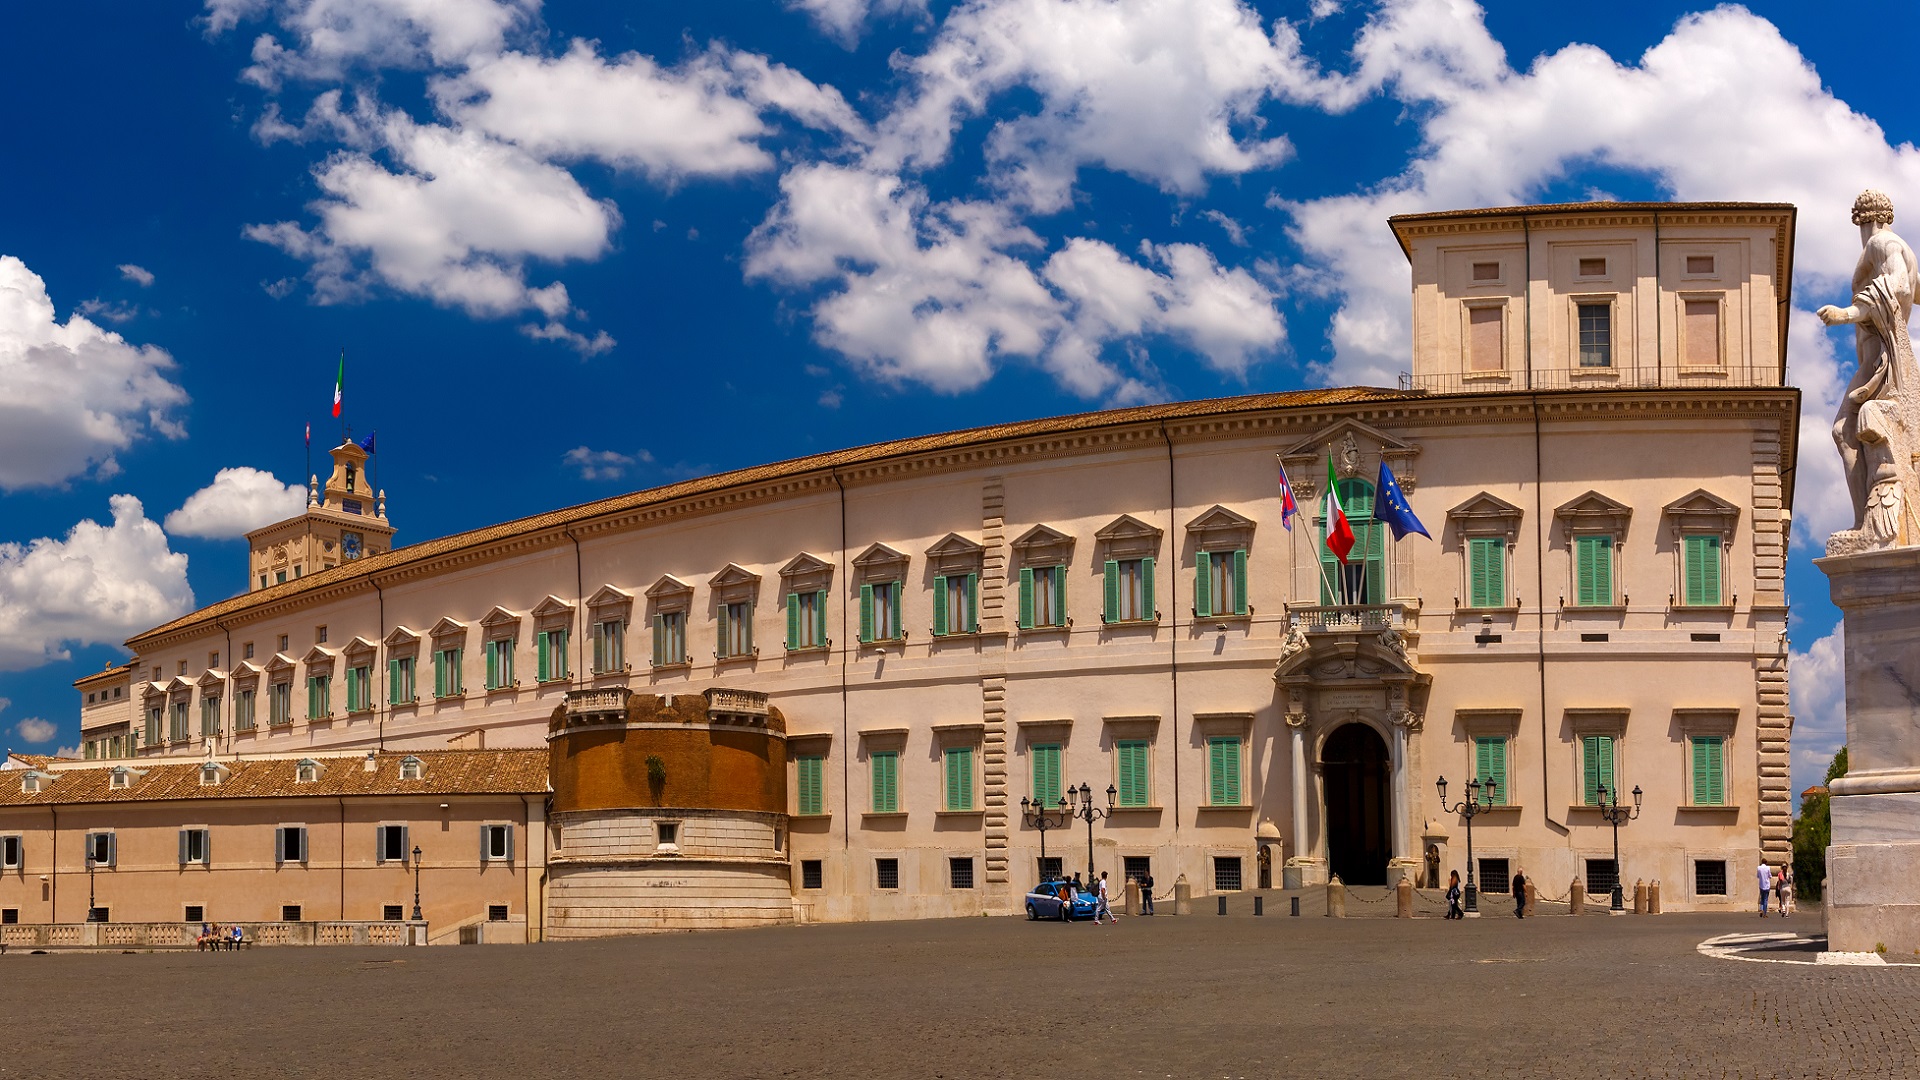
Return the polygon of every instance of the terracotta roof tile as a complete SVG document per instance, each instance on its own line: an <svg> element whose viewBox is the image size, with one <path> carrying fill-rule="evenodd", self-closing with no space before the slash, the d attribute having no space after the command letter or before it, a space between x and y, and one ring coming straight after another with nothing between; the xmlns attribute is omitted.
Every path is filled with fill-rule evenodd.
<svg viewBox="0 0 1920 1080"><path fill-rule="evenodd" d="M128 639L127 645L137 650L144 641L261 606L457 551L682 498L823 470L995 442L1174 419L1420 397L1424 392L1368 387L1338 387L1172 403L1093 412L981 427L873 444L736 470L573 506L398 548L215 603Z"/></svg>
<svg viewBox="0 0 1920 1080"><path fill-rule="evenodd" d="M376 754L376 770L364 769L365 755L312 756L322 767L316 781L296 783L297 758L285 758L220 761L230 772L218 785L203 785L199 779L204 760L131 759L52 770L53 779L35 793L24 793L16 776L0 777L0 807L210 799L408 795L535 794L547 792L548 752L542 749L390 752ZM422 761L421 780L403 780L400 776L401 761L410 755ZM116 766L126 766L135 773L127 787L115 789L109 784Z"/></svg>

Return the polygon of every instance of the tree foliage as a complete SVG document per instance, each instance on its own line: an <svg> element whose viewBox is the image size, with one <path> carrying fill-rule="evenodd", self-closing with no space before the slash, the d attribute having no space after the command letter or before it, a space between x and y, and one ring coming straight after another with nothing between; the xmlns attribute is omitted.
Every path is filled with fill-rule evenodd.
<svg viewBox="0 0 1920 1080"><path fill-rule="evenodd" d="M1793 825L1794 883L1796 894L1809 899L1821 899L1826 873L1826 850L1831 841L1830 797L1824 789L1803 798L1801 810ZM1843 746L1837 753L1826 773L1826 785L1846 774L1848 767L1847 749Z"/></svg>

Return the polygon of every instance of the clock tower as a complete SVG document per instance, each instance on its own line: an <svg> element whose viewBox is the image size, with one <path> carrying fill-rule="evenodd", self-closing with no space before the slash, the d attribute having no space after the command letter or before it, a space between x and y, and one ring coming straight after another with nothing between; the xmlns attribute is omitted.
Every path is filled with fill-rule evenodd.
<svg viewBox="0 0 1920 1080"><path fill-rule="evenodd" d="M368 480L365 467L370 453L349 439L330 451L334 466L323 490L316 476L309 479L307 507L302 514L249 532L249 588L258 589L390 550L395 530L387 519L385 491L376 491Z"/></svg>

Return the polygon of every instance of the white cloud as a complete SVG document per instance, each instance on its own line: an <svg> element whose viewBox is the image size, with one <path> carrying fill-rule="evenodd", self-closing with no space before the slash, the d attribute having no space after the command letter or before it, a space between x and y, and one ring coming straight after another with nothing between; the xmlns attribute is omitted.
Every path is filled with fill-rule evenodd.
<svg viewBox="0 0 1920 1080"><path fill-rule="evenodd" d="M194 598L187 580L187 556L172 552L159 525L145 518L140 500L125 494L111 496L112 524L104 526L90 519L77 523L63 539L41 538L25 543L0 543L0 670L23 670L51 661L69 659L69 644L118 643L128 636L191 610Z"/></svg>
<svg viewBox="0 0 1920 1080"><path fill-rule="evenodd" d="M337 79L353 68L414 68L455 63L469 57L500 51L511 33L529 27L535 19L540 0L207 0L207 27L212 34L223 33L251 20L273 18L287 40L263 33L253 42L252 63L242 77L269 90L285 79Z"/></svg>
<svg viewBox="0 0 1920 1080"><path fill-rule="evenodd" d="M1795 721L1792 737L1791 777L1794 793L1823 780L1825 771L1838 749L1845 744L1844 625L1839 624L1803 651L1793 651L1790 658L1791 703Z"/></svg>
<svg viewBox="0 0 1920 1080"><path fill-rule="evenodd" d="M143 288L151 286L155 280L155 275L150 271L135 264L120 264L117 268L125 280L131 281Z"/></svg>
<svg viewBox="0 0 1920 1080"><path fill-rule="evenodd" d="M604 330L597 331L590 336L557 322L549 322L542 324L526 324L519 327L522 333L535 340L555 341L566 345L584 357L596 356L615 348L616 340Z"/></svg>
<svg viewBox="0 0 1920 1080"><path fill-rule="evenodd" d="M52 741L60 733L57 725L42 718L29 717L16 724L14 730L22 739L31 744L40 744Z"/></svg>
<svg viewBox="0 0 1920 1080"><path fill-rule="evenodd" d="M1242 223L1221 211L1213 208L1202 212L1202 217L1213 222L1226 232L1232 245L1243 247L1247 245L1246 230Z"/></svg>
<svg viewBox="0 0 1920 1080"><path fill-rule="evenodd" d="M1793 543L1823 554L1825 541L1832 532L1853 526L1854 509L1832 435L1832 422L1854 366L1850 356L1843 367L1833 337L1816 316L1805 310L1794 310L1791 315L1788 338L1789 380L1802 391L1794 491ZM1844 336L1853 336L1849 327Z"/></svg>
<svg viewBox="0 0 1920 1080"><path fill-rule="evenodd" d="M652 463L652 455L645 451L629 454L608 450L595 450L583 445L567 451L562 460L567 466L578 469L580 478L587 481L619 479L625 476L630 468L640 462Z"/></svg>
<svg viewBox="0 0 1920 1080"><path fill-rule="evenodd" d="M849 48L855 46L870 19L885 16L916 16L923 21L927 15L926 0L786 0L787 7L807 13L826 35Z"/></svg>
<svg viewBox="0 0 1920 1080"><path fill-rule="evenodd" d="M1734 6L1687 17L1633 66L1619 64L1593 46L1572 45L1535 61L1527 72L1513 71L1482 23L1478 7L1439 0L1391 0L1372 21L1356 49L1356 72L1328 84L1323 100L1342 107L1383 86L1422 117L1422 144L1409 169L1370 192L1302 202L1275 201L1293 215L1293 233L1313 265L1305 277L1325 277L1342 302L1331 331L1337 357L1324 377L1333 382L1390 382L1403 365L1408 326L1408 269L1383 221L1390 213L1525 202L1577 167L1594 164L1651 175L1682 200L1742 199L1795 202L1802 210L1796 257L1803 298L1810 292L1841 294L1858 250L1857 235L1847 222L1847 209L1861 186L1879 186L1901 205L1920 207L1920 154L1909 145L1890 146L1879 126L1830 95L1807 60L1770 24Z"/></svg>
<svg viewBox="0 0 1920 1080"><path fill-rule="evenodd" d="M117 301L109 302L96 297L80 302L75 309L76 313L89 319L101 319L118 324L124 324L139 315L139 305L125 301Z"/></svg>
<svg viewBox="0 0 1920 1080"><path fill-rule="evenodd" d="M44 281L15 257L0 255L0 491L56 485L82 475L111 476L119 470L115 455L151 433L174 439L185 434L171 413L188 401L185 391L167 378L175 364L163 349L134 345L77 314L59 324Z"/></svg>
<svg viewBox="0 0 1920 1080"><path fill-rule="evenodd" d="M283 484L270 472L244 466L220 469L210 484L189 496L181 507L166 516L163 526L170 534L212 539L237 538L254 529L298 515L305 509L307 490L301 484Z"/></svg>

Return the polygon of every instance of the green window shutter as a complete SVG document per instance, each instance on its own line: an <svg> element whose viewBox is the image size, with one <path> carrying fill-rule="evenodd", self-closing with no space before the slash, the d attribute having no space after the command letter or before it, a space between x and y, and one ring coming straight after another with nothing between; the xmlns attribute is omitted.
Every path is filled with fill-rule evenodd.
<svg viewBox="0 0 1920 1080"><path fill-rule="evenodd" d="M874 753L871 763L873 813L891 813L897 810L897 775L898 753L893 751Z"/></svg>
<svg viewBox="0 0 1920 1080"><path fill-rule="evenodd" d="M828 601L828 590L822 589L815 592L815 643L823 647L829 644L827 611Z"/></svg>
<svg viewBox="0 0 1920 1080"><path fill-rule="evenodd" d="M550 632L542 631L536 633L537 669L537 679L543 682L553 679L551 636Z"/></svg>
<svg viewBox="0 0 1920 1080"><path fill-rule="evenodd" d="M801 632L801 606L798 594L789 593L786 599L786 636L785 647L790 650L800 648Z"/></svg>
<svg viewBox="0 0 1920 1080"><path fill-rule="evenodd" d="M1142 580L1142 610L1139 616L1145 620L1154 620L1157 616L1157 608L1155 600L1155 591L1154 558L1147 557L1140 560Z"/></svg>
<svg viewBox="0 0 1920 1080"><path fill-rule="evenodd" d="M1685 578L1685 604L1714 606L1722 603L1721 580L1722 576L1720 536L1686 536L1684 540Z"/></svg>
<svg viewBox="0 0 1920 1080"><path fill-rule="evenodd" d="M1066 595L1068 568L1065 564L1055 566L1051 574L1053 585L1055 602L1053 612L1054 618L1053 625L1065 626L1067 621Z"/></svg>
<svg viewBox="0 0 1920 1080"><path fill-rule="evenodd" d="M1692 753L1693 789L1693 804L1703 806L1725 805L1724 776L1724 739L1717 737L1695 737L1690 739Z"/></svg>
<svg viewBox="0 0 1920 1080"><path fill-rule="evenodd" d="M551 643L554 677L563 679L570 676L567 651L570 638L570 630L562 629L551 632Z"/></svg>
<svg viewBox="0 0 1920 1080"><path fill-rule="evenodd" d="M1117 744L1116 749L1118 756L1117 768L1119 793L1118 804L1126 806L1148 806L1149 746L1145 741L1127 740Z"/></svg>
<svg viewBox="0 0 1920 1080"><path fill-rule="evenodd" d="M1492 787L1481 798L1489 805L1502 806L1509 805L1511 801L1507 771L1507 739L1500 737L1478 738L1476 748L1479 758L1477 774L1484 784L1491 781Z"/></svg>
<svg viewBox="0 0 1920 1080"><path fill-rule="evenodd" d="M1239 805L1241 798L1240 768L1241 754L1241 740L1237 738L1214 738L1208 740L1209 762L1209 804L1217 806L1230 806Z"/></svg>
<svg viewBox="0 0 1920 1080"><path fill-rule="evenodd" d="M1054 808L1061 797L1060 748L1056 743L1031 747L1033 778L1032 788L1034 800L1044 808Z"/></svg>
<svg viewBox="0 0 1920 1080"><path fill-rule="evenodd" d="M501 686L499 667L499 651L498 644L494 642L487 642L485 649L486 685L489 690Z"/></svg>
<svg viewBox="0 0 1920 1080"><path fill-rule="evenodd" d="M862 584L860 596L860 615L859 638L862 644L874 640L874 607L873 586L869 584Z"/></svg>
<svg viewBox="0 0 1920 1080"><path fill-rule="evenodd" d="M946 809L955 811L972 810L972 748L948 748L945 753L947 774Z"/></svg>
<svg viewBox="0 0 1920 1080"><path fill-rule="evenodd" d="M1232 552L1234 588L1234 614L1244 616L1249 612L1248 595L1247 564L1248 552L1244 549L1238 549Z"/></svg>
<svg viewBox="0 0 1920 1080"><path fill-rule="evenodd" d="M1492 756L1495 739L1484 737L1476 737L1475 742L1475 765L1473 774L1470 780L1484 780L1493 774Z"/></svg>
<svg viewBox="0 0 1920 1080"><path fill-rule="evenodd" d="M1104 562L1104 598L1103 621L1109 623L1116 622L1119 617L1120 582L1119 564L1117 560L1109 559Z"/></svg>
<svg viewBox="0 0 1920 1080"><path fill-rule="evenodd" d="M665 642L665 636L664 615L656 613L651 617L652 627L652 665L656 667L662 665Z"/></svg>
<svg viewBox="0 0 1920 1080"><path fill-rule="evenodd" d="M749 602L742 605L743 610L742 615L744 622L742 635L743 652L749 656L754 652L753 623L754 604Z"/></svg>
<svg viewBox="0 0 1920 1080"><path fill-rule="evenodd" d="M1576 580L1577 604L1584 606L1604 606L1613 604L1613 587L1611 576L1612 538L1608 536L1589 536L1576 539Z"/></svg>
<svg viewBox="0 0 1920 1080"><path fill-rule="evenodd" d="M1614 776L1614 741L1611 736L1601 735L1583 736L1583 792L1585 805L1597 805L1599 801L1598 788L1603 784L1609 789L1610 801L1618 798Z"/></svg>
<svg viewBox="0 0 1920 1080"><path fill-rule="evenodd" d="M979 629L978 620L978 573L970 573L967 576L965 597L966 607L967 633L977 633Z"/></svg>
<svg viewBox="0 0 1920 1080"><path fill-rule="evenodd" d="M823 811L823 758L816 756L802 756L797 761L799 786L798 807L800 815L820 815Z"/></svg>
<svg viewBox="0 0 1920 1080"><path fill-rule="evenodd" d="M1693 736L1689 740L1692 774L1692 805L1709 805L1709 789L1707 744L1709 740Z"/></svg>
<svg viewBox="0 0 1920 1080"><path fill-rule="evenodd" d="M1487 608L1504 606L1505 597L1504 580L1504 542L1497 538L1469 538L1470 576L1470 607Z"/></svg>
<svg viewBox="0 0 1920 1080"><path fill-rule="evenodd" d="M1227 801L1228 805L1240 805L1242 801L1241 765L1243 745L1243 740L1236 738L1226 740L1224 761Z"/></svg>
<svg viewBox="0 0 1920 1080"><path fill-rule="evenodd" d="M948 577L937 574L934 578L934 591L935 599L933 615L933 634L939 636L947 634L949 625L948 612L949 597L948 590Z"/></svg>
<svg viewBox="0 0 1920 1080"><path fill-rule="evenodd" d="M729 655L728 645L729 633L729 605L719 604L717 612L717 630L718 646L716 650L719 656L725 657Z"/></svg>
<svg viewBox="0 0 1920 1080"><path fill-rule="evenodd" d="M390 659L388 676L389 704L400 704L399 692L400 686L399 659Z"/></svg>
<svg viewBox="0 0 1920 1080"><path fill-rule="evenodd" d="M1201 552L1196 559L1195 596L1194 610L1197 618L1208 618L1213 614L1212 595L1212 572L1214 555L1207 552Z"/></svg>
<svg viewBox="0 0 1920 1080"><path fill-rule="evenodd" d="M904 580L892 581L889 593L893 634L899 639L904 640L906 635L902 618L902 598L904 591Z"/></svg>
<svg viewBox="0 0 1920 1080"><path fill-rule="evenodd" d="M1035 593L1034 573L1032 568L1021 568L1019 576L1019 601L1017 625L1021 629L1032 629L1034 625Z"/></svg>

